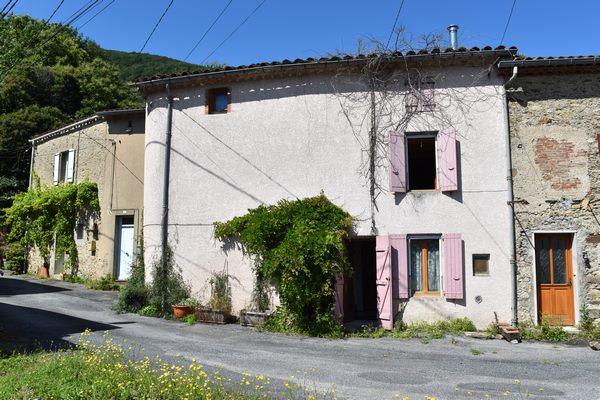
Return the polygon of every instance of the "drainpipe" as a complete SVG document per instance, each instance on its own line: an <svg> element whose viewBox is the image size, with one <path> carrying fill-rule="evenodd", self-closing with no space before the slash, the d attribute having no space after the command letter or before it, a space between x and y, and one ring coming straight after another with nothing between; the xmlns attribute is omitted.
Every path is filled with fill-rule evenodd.
<svg viewBox="0 0 600 400"><path fill-rule="evenodd" d="M162 227L162 236L161 240L162 252L162 266L163 282L166 282L167 274L167 268L168 224L169 194L170 163L171 149L172 125L173 103L173 97L172 97L169 82L165 86L167 94L167 127L165 145L164 170L163 177L163 204ZM168 305L166 303L166 288L164 288L161 301L162 309L165 310Z"/></svg>
<svg viewBox="0 0 600 400"><path fill-rule="evenodd" d="M510 132L509 107L507 92L507 88L514 80L517 76L518 72L518 68L516 65L513 69L512 75L503 86L503 96L505 132L506 137L507 153L506 168L507 166L508 198L507 203L511 210L510 215L510 249L511 253L510 258L511 286L512 306L512 314L511 325L516 327L518 323L518 312L517 308L518 304L517 293L517 279L516 256L516 240L515 217L514 203L512 165L512 156Z"/></svg>
<svg viewBox="0 0 600 400"><path fill-rule="evenodd" d="M32 187L33 177L33 169L35 158L35 149L36 151L35 145L35 141L32 141L31 152L29 177L29 181L28 188L30 188Z"/></svg>

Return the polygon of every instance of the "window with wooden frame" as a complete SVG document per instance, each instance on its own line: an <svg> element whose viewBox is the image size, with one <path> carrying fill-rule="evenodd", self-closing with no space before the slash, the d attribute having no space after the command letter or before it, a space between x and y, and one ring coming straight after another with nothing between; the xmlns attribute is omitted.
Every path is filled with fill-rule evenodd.
<svg viewBox="0 0 600 400"><path fill-rule="evenodd" d="M473 276L489 276L489 268L490 254L473 254Z"/></svg>
<svg viewBox="0 0 600 400"><path fill-rule="evenodd" d="M216 88L207 90L207 114L222 114L230 112L230 92L228 88Z"/></svg>
<svg viewBox="0 0 600 400"><path fill-rule="evenodd" d="M440 267L439 244L439 239L431 237L429 238L410 238L410 252L409 256L410 266L410 286L411 294L440 294Z"/></svg>
<svg viewBox="0 0 600 400"><path fill-rule="evenodd" d="M406 147L408 174L408 190L435 190L437 187L436 134L411 134L406 136Z"/></svg>

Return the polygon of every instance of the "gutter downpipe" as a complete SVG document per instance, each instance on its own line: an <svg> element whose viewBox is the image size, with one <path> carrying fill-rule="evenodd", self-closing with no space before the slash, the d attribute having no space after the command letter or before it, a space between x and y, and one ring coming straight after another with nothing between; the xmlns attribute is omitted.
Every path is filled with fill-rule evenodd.
<svg viewBox="0 0 600 400"><path fill-rule="evenodd" d="M512 166L512 155L510 131L509 108L509 102L507 92L507 88L514 80L517 76L518 72L518 67L514 65L512 75L503 86L504 97L503 101L504 109L504 116L507 152L507 171L508 193L508 199L507 203L511 210L510 217L510 236L511 248L510 265L511 279L512 313L511 326L516 327L518 323L518 312L517 308L518 304L517 293L517 279L516 256L516 236L515 219Z"/></svg>
<svg viewBox="0 0 600 400"><path fill-rule="evenodd" d="M161 228L162 226L161 248L162 252L161 263L163 282L166 282L168 262L167 256L168 248L168 222L169 200L170 159L171 153L172 122L173 106L173 97L170 88L170 83L166 82L165 87L167 94L167 125L165 145L163 184L163 211ZM163 290L163 295L161 301L162 309L165 310L168 305L166 303L166 290Z"/></svg>

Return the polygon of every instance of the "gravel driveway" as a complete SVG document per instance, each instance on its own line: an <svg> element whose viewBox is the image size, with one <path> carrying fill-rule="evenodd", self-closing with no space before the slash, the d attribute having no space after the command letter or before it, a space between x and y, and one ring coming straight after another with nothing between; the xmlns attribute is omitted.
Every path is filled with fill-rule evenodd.
<svg viewBox="0 0 600 400"><path fill-rule="evenodd" d="M27 278L0 277L0 329L6 337L27 336L46 346L68 345L76 340L85 328L90 328L99 340L105 330L116 340L126 341L134 347L136 355L158 356L167 361L182 362L195 358L207 366L235 379L244 372L267 375L277 385L286 380L304 380L305 373L310 384L324 390L336 389L338 398L359 399L389 399L406 396L423 399L427 395L442 399L486 398L573 399L600 399L600 353L586 347L535 343L512 344L496 340L480 340L462 337L450 338L422 343L418 340L376 339L361 339L331 340L262 333L235 325L222 326L199 324L192 326L177 322L126 314L116 314L110 309L117 293L92 291L75 284Z"/></svg>

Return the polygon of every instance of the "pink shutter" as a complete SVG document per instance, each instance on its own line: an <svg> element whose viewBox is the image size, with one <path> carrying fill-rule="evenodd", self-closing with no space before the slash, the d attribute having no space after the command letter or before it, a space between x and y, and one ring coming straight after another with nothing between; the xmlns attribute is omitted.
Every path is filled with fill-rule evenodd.
<svg viewBox="0 0 600 400"><path fill-rule="evenodd" d="M434 87L435 83L431 80L426 80L421 82L421 102L420 111L432 111L435 109L434 94Z"/></svg>
<svg viewBox="0 0 600 400"><path fill-rule="evenodd" d="M404 132L390 132L389 137L389 145L390 173L390 192L395 193L401 193L406 192L406 178L405 159Z"/></svg>
<svg viewBox="0 0 600 400"><path fill-rule="evenodd" d="M335 316L338 321L344 322L344 276L337 276L335 284Z"/></svg>
<svg viewBox="0 0 600 400"><path fill-rule="evenodd" d="M455 191L458 189L457 168L456 139L456 133L454 129L450 128L439 132L439 174L440 188L442 192L451 191Z"/></svg>
<svg viewBox="0 0 600 400"><path fill-rule="evenodd" d="M464 299L463 288L464 283L463 264L463 256L461 234L445 234L442 236L443 242L444 272L444 294L446 299Z"/></svg>
<svg viewBox="0 0 600 400"><path fill-rule="evenodd" d="M406 235L390 235L391 246L392 250L392 262L393 292L393 298L405 299L408 298L408 273L407 250L407 242Z"/></svg>
<svg viewBox="0 0 600 400"><path fill-rule="evenodd" d="M376 280L377 292L378 316L381 324L386 330L391 330L393 326L392 313L392 293L391 270L391 254L390 237L386 235L376 237Z"/></svg>

